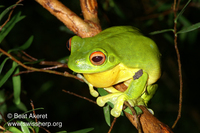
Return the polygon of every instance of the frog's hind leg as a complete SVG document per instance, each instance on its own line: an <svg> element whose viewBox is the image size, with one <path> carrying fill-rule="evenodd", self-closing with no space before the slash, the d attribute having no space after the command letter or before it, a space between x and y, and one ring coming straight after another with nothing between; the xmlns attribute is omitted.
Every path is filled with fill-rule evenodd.
<svg viewBox="0 0 200 133"><path fill-rule="evenodd" d="M141 98L144 99L144 100L146 107L148 103L155 93L158 87L158 85L156 84L152 85L147 86L147 88L143 95L142 94Z"/></svg>
<svg viewBox="0 0 200 133"><path fill-rule="evenodd" d="M115 107L111 110L111 114L115 117L119 117L121 113L123 105L125 101L128 101L131 106L133 107L137 105L144 105L144 100L140 97L144 94L146 87L147 80L148 78L148 74L142 71L139 71L139 75L137 72L136 76L133 76L133 78L131 81L129 86L126 91L122 92L117 90L113 87L105 88L103 88L112 94L104 95L106 96L101 96L97 98L97 104L100 106L104 106L106 102L111 102L114 106Z"/></svg>

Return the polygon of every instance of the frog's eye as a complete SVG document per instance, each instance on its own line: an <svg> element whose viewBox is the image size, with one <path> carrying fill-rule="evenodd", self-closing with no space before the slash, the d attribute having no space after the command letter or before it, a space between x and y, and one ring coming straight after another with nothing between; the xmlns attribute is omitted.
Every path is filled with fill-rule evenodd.
<svg viewBox="0 0 200 133"><path fill-rule="evenodd" d="M97 65L102 65L105 61L106 57L104 53L100 51L97 51L93 52L90 56L90 60L92 64Z"/></svg>
<svg viewBox="0 0 200 133"><path fill-rule="evenodd" d="M72 38L71 38L67 41L66 45L69 51L71 51L71 42Z"/></svg>

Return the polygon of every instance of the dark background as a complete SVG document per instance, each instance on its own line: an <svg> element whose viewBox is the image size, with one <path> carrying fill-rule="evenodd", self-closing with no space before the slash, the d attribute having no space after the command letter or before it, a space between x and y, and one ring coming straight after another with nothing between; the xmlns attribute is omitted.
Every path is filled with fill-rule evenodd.
<svg viewBox="0 0 200 133"><path fill-rule="evenodd" d="M173 41L173 33L169 32L150 36L149 33L158 30L173 28L173 13L169 11L174 1L166 0L154 0L150 1L146 0L106 0L99 0L99 17L103 29L111 26L122 25L129 25L134 26L140 29L144 35L151 37L157 44L162 54L162 67L163 73L161 78L158 82L159 86L157 93L151 101L149 107L153 109L156 117L167 125L172 126L177 116L179 99L179 79L177 59ZM38 114L47 114L49 118L44 121L55 122L62 122L62 128L55 127L47 128L52 132L65 130L69 132L91 127L95 127L92 132L98 133L107 132L109 128L105 122L102 108L94 104L87 101L63 92L62 89L70 91L91 99L96 100L89 93L88 86L74 79L51 74L35 72L21 75L22 87L21 99L28 109L31 110L30 99L32 100L36 108L42 107L45 109L37 111ZM14 11L13 16L20 11L27 17L15 25L15 26L9 34L0 45L1 49L8 50L20 46L33 34L34 40L32 44L25 52L38 59L45 59L45 61L56 61L63 58L65 59L70 53L66 47L66 43L74 34L67 30L63 24L40 5L33 0L25 0L22 2L23 6L18 6ZM188 133L186 132L196 133L200 132L199 92L198 77L199 73L198 69L199 51L199 28L197 30L178 36L178 46L180 51L182 67L183 81L183 100L182 117L173 131L177 133ZM200 0L193 0L178 21L178 30L200 21ZM117 120L112 132L118 133L125 132L137 132L126 117L119 117ZM59 0L73 11L82 17L79 0ZM7 112L16 112L23 113L12 104L12 98L6 101L7 107ZM15 3L15 0L0 0L0 5L7 7ZM5 85L0 89L5 89L7 93L12 93L12 85ZM181 9L188 1L182 0L180 5ZM6 16L0 23L0 26L6 20ZM58 71L71 71L67 69L59 69ZM0 8L1 13L6 8ZM40 67L42 66L32 65L35 67ZM21 71L26 69L20 68Z"/></svg>

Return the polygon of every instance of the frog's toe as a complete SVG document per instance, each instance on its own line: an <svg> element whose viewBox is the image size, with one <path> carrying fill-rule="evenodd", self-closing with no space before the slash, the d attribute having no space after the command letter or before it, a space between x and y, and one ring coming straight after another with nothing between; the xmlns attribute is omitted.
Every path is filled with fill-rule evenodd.
<svg viewBox="0 0 200 133"><path fill-rule="evenodd" d="M117 93L115 93L109 94L105 96L99 97L97 99L97 104L102 107L103 106L104 106L106 102L111 102L114 106L114 107L111 111L111 115L113 115L115 117L119 117L121 113L123 107L124 101L126 101L128 99L127 95L121 92Z"/></svg>
<svg viewBox="0 0 200 133"><path fill-rule="evenodd" d="M116 109L112 109L111 111L111 115L115 117L119 117L121 113L122 110Z"/></svg>
<svg viewBox="0 0 200 133"><path fill-rule="evenodd" d="M91 89L90 87L90 94L94 97L98 97L99 93L95 90L93 88Z"/></svg>
<svg viewBox="0 0 200 133"><path fill-rule="evenodd" d="M115 104L115 102L117 98L120 94L116 93L112 93L114 94L110 94L103 96L98 97L96 102L97 102L98 105L102 107L103 106L104 106L106 102L110 102L114 104Z"/></svg>
<svg viewBox="0 0 200 133"><path fill-rule="evenodd" d="M104 99L106 98L102 97L98 97L96 101L99 106L101 107L105 105L106 101Z"/></svg>
<svg viewBox="0 0 200 133"><path fill-rule="evenodd" d="M121 95L117 98L115 105L114 103L114 107L111 111L111 115L115 117L119 117L122 111L123 105L125 100L126 101L127 100L126 95L123 94Z"/></svg>

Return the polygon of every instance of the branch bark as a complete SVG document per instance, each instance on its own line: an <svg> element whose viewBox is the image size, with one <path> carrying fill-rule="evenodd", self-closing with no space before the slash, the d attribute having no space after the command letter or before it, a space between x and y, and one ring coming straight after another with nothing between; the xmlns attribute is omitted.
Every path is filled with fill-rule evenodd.
<svg viewBox="0 0 200 133"><path fill-rule="evenodd" d="M142 108L143 113L139 118L142 128L143 132L146 133L173 133L171 129L165 124L161 122L149 112L145 106L139 106L141 110ZM134 116L129 114L130 113L125 113L126 116L135 127L137 128L137 124L134 119Z"/></svg>
<svg viewBox="0 0 200 133"><path fill-rule="evenodd" d="M71 30L76 34L82 38L86 37L90 37L94 36L100 32L101 32L101 28L97 14L97 1L95 0L80 0L82 12L84 17L84 20L83 20L68 8L63 5L63 4L56 0L35 0L61 21ZM139 118L141 123L142 129L144 133L153 133L157 132L162 133L173 133L169 127L163 123L161 122L155 117L143 106L138 106L143 110L143 114L141 114ZM133 125L137 128L137 124L135 118L134 120L134 116L127 113L125 113L127 118L128 118ZM127 88L124 84L120 84L115 86L117 90L123 91L127 89Z"/></svg>
<svg viewBox="0 0 200 133"><path fill-rule="evenodd" d="M173 133L173 131L165 124L158 120L155 116L151 114L145 106L139 106L139 108L144 112L139 116L139 120L140 122L142 127L142 131L145 133ZM126 116L133 125L137 128L137 121L136 121L134 116L129 114L129 113L124 112ZM123 84L119 84L115 86L116 89L120 91L125 91L127 88L127 86Z"/></svg>
<svg viewBox="0 0 200 133"><path fill-rule="evenodd" d="M85 21L78 16L68 8L62 4L62 3L57 0L35 0L40 4L52 14L55 16L62 22L72 31L79 36L83 38L85 37L89 37L94 36L100 32L101 32L101 28L97 15L97 4L95 0L80 0L83 13L84 18L85 16Z"/></svg>

